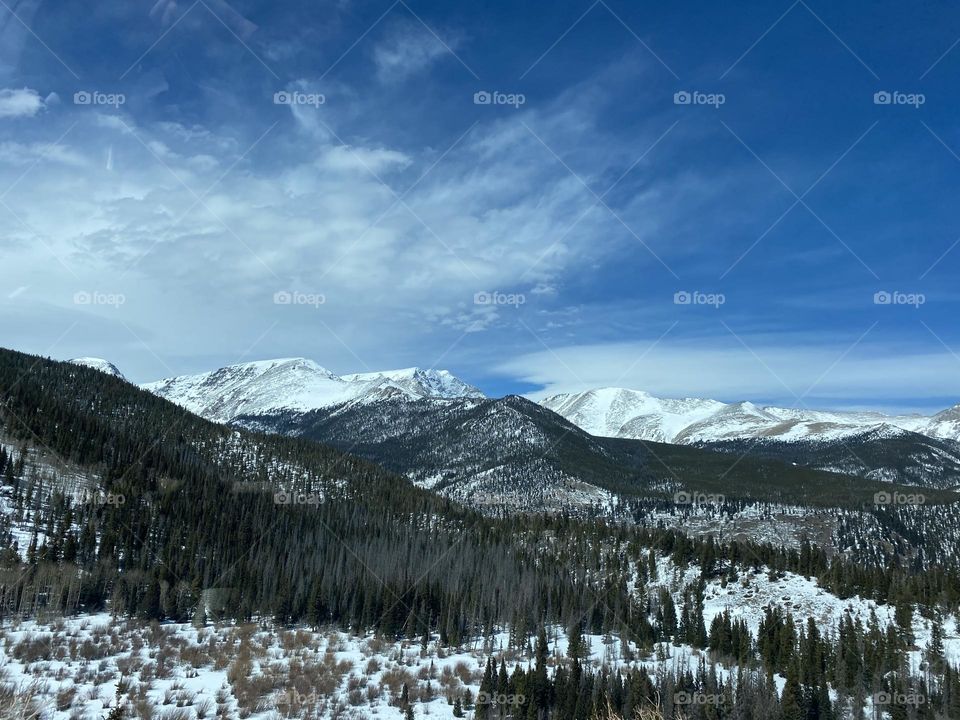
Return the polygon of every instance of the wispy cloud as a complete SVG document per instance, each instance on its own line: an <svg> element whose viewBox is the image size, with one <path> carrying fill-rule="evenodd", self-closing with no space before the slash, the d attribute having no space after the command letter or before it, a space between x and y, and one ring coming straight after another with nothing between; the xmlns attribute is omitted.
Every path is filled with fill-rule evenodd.
<svg viewBox="0 0 960 720"><path fill-rule="evenodd" d="M378 77L382 82L394 82L402 80L423 71L439 59L456 49L460 41L455 35L448 33L443 42L417 22L403 20L393 24L387 32L386 36L377 43L373 50L373 55Z"/></svg>
<svg viewBox="0 0 960 720"><path fill-rule="evenodd" d="M11 89L0 89L0 118L10 118L33 117L44 108L44 101L36 90L29 88Z"/></svg>
<svg viewBox="0 0 960 720"><path fill-rule="evenodd" d="M66 312L97 313L106 323L122 320L150 326L159 346L189 345L198 354L214 354L229 336L253 325L280 323L272 335L298 354L313 354L336 367L341 344L329 343L320 318L357 354L368 357L391 348L422 353L421 364L450 345L458 334L488 332L514 320L515 311L475 304L476 292L520 292L552 302L565 272L615 247L593 243L595 235L615 233L616 221L606 213L592 213L571 228L593 201L580 184L529 133L516 131L514 118L482 120L445 146L401 150L350 135L333 110L325 107L322 124L330 130L319 136L299 122L266 136L258 147L246 148L215 129L135 120L124 115L69 109L80 124L56 152L57 165L40 162L11 194L19 217L2 216L9 233L0 242L11 263L34 288L28 299L62 306ZM281 290L323 294L327 301L314 313L274 304L273 295ZM77 290L122 294L127 300L120 308L76 307L71 300ZM522 111L546 135L566 145L566 125L539 111ZM42 150L33 144L7 143L0 152L20 166ZM578 127L591 124L592 110L565 106L564 118L583 111ZM0 169L0 184L21 174L10 161ZM72 353L110 355L109 348L77 348ZM22 302L8 311L30 314L30 303ZM562 252L543 253L562 238ZM124 370L136 377L138 368L128 365ZM344 370L356 362L344 355Z"/></svg>

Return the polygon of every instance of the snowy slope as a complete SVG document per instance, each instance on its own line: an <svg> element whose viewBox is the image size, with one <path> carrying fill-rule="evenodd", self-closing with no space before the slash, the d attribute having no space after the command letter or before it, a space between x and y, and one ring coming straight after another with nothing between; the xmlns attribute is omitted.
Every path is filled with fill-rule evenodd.
<svg viewBox="0 0 960 720"><path fill-rule="evenodd" d="M557 395L542 401L542 405L556 412L591 434L602 436L639 438L656 441L671 442L688 426L709 418L725 406L717 401L693 399L680 400L660 399L643 392L620 388L601 388L573 395Z"/></svg>
<svg viewBox="0 0 960 720"><path fill-rule="evenodd" d="M92 357L71 358L68 362L79 365L92 368L113 376L126 380L124 376L117 367L105 359Z"/></svg>
<svg viewBox="0 0 960 720"><path fill-rule="evenodd" d="M391 383L418 397L427 397L447 399L462 398L484 398L483 393L478 389L464 382L446 370L428 370L415 367L398 370L342 375L341 379L352 382L384 384Z"/></svg>
<svg viewBox="0 0 960 720"><path fill-rule="evenodd" d="M760 407L748 402L727 404L715 400L694 398L678 399L657 398L645 392L621 388L601 388L578 393L554 395L541 400L543 406L556 412L588 432L597 435L684 444L758 438L788 441L828 441L857 436L883 428L886 432L909 431L940 439L960 441L960 405L931 416L889 416L876 412L819 411L802 408Z"/></svg>
<svg viewBox="0 0 960 720"><path fill-rule="evenodd" d="M172 378L146 384L141 387L208 419L218 422L229 422L237 417L301 413L354 401L367 402L396 397L409 399L436 398L482 397L481 392L445 371L412 369L342 376L338 376L310 360L302 358L288 358L237 364L206 373Z"/></svg>
<svg viewBox="0 0 960 720"><path fill-rule="evenodd" d="M960 403L929 418L922 417L913 419L915 422L901 425L906 429L939 439L950 439L955 440L960 439Z"/></svg>

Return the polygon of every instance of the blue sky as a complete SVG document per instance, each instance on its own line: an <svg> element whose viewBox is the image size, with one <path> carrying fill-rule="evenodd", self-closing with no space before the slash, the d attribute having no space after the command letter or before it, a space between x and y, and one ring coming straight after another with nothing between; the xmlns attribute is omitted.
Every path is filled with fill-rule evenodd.
<svg viewBox="0 0 960 720"><path fill-rule="evenodd" d="M264 357L307 356L340 373L416 365L448 368L492 394L556 392L617 384L658 393L817 406L939 409L960 397L958 308L960 139L956 78L960 68L960 9L942 2L907 8L900 3L627 3L608 1L545 4L388 2L134 2L87 8L24 0L0 9L0 332L3 345L56 357L102 355L139 382Z"/></svg>

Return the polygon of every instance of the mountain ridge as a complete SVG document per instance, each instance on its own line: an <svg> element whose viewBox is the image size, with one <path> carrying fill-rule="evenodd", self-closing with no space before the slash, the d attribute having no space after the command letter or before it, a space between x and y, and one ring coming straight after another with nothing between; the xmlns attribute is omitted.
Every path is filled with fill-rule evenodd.
<svg viewBox="0 0 960 720"><path fill-rule="evenodd" d="M767 438L788 442L830 442L860 435L884 425L939 440L960 441L960 404L931 415L888 415L874 411L821 410L757 405L748 401L728 403L702 398L659 398L643 391L609 387L548 396L538 402L588 431L596 435L682 444L691 444Z"/></svg>
<svg viewBox="0 0 960 720"><path fill-rule="evenodd" d="M173 402L199 415L218 422L230 422L240 416L270 415L282 412L303 413L353 402L373 402L390 398L423 399L483 398L482 392L445 370L411 368L339 376L307 358L280 358L231 365L208 372L174 377L144 384L140 387Z"/></svg>
<svg viewBox="0 0 960 720"><path fill-rule="evenodd" d="M667 398L631 388L604 386L576 393L561 393L534 400L591 434L603 437L637 439L679 444L694 444L769 437L786 442L829 441L858 436L884 425L933 438L960 442L960 403L930 415L891 415L876 411L825 410L758 405L750 401L724 402L709 398ZM279 411L307 412L354 402L370 402L397 397L412 399L483 399L488 396L449 371L414 367L338 375L304 357L286 357L233 364L202 373L174 376L138 385L209 419L225 423L240 415L273 414ZM126 379L117 366L102 358L84 357L69 360Z"/></svg>

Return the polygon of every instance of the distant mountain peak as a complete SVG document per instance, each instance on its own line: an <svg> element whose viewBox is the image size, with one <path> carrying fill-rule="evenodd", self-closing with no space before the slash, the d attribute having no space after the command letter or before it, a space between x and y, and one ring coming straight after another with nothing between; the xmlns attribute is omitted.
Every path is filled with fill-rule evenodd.
<svg viewBox="0 0 960 720"><path fill-rule="evenodd" d="M292 358L281 358L261 360L234 364L219 369L220 371L235 370L247 370L258 373L277 371L299 371L334 377L334 374L314 361L304 357L294 357Z"/></svg>
<svg viewBox="0 0 960 720"><path fill-rule="evenodd" d="M199 415L218 422L229 422L242 417L258 417L289 413L300 414L347 403L368 403L397 398L409 400L483 398L482 392L445 370L410 368L338 376L310 359L296 357L253 361L228 366L206 373L170 378L143 385L145 389L178 404Z"/></svg>
<svg viewBox="0 0 960 720"><path fill-rule="evenodd" d="M701 398L670 399L656 397L646 392L621 388L602 387L581 392L553 395L541 401L543 406L556 412L586 431L595 435L686 444L757 438L768 438L787 442L828 441L870 433L894 437L903 432L912 432L940 439L960 441L960 404L930 417L917 415L887 416L877 412L827 411L798 408L761 407L750 401L727 403Z"/></svg>
<svg viewBox="0 0 960 720"><path fill-rule="evenodd" d="M125 376L121 372L115 365L105 359L93 357L79 357L68 360L68 362L74 364L95 369L107 374L121 379L126 380Z"/></svg>
<svg viewBox="0 0 960 720"><path fill-rule="evenodd" d="M939 420L951 420L956 421L960 420L960 403L935 414L933 417Z"/></svg>
<svg viewBox="0 0 960 720"><path fill-rule="evenodd" d="M410 367L401 369L352 374L341 377L348 382L367 382L388 381L416 396L421 397L445 399L466 398L480 399L486 397L479 389L462 381L447 370L425 369L418 367Z"/></svg>

